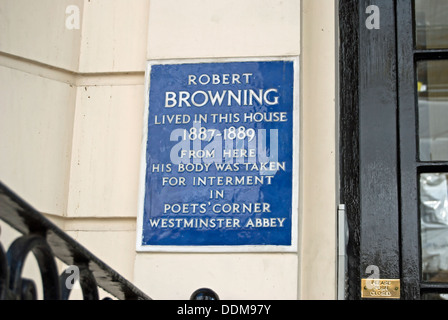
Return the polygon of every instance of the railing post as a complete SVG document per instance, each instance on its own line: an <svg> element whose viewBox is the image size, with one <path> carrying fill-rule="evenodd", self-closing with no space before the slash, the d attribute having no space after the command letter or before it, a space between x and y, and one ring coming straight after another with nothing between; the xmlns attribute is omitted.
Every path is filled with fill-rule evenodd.
<svg viewBox="0 0 448 320"><path fill-rule="evenodd" d="M29 253L33 252L36 258L42 278L43 290L45 300L60 300L61 296L60 293L59 280L56 263L52 251L44 237L34 234L29 234L16 239L9 248L7 254L8 262L10 269L9 288L18 300L26 298L33 298L32 295L36 293L35 284L30 280L26 280L22 279L22 272L25 261Z"/></svg>
<svg viewBox="0 0 448 320"><path fill-rule="evenodd" d="M219 296L213 290L206 288L201 288L192 293L190 300L219 300Z"/></svg>
<svg viewBox="0 0 448 320"><path fill-rule="evenodd" d="M8 289L8 285L9 273L6 254L0 242L0 300L2 300L6 299ZM1 235L1 231L0 229L0 233Z"/></svg>

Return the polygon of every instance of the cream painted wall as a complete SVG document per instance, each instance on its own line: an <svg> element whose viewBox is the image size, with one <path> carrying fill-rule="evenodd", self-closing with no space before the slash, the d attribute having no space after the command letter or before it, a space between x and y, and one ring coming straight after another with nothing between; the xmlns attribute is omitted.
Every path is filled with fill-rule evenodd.
<svg viewBox="0 0 448 320"><path fill-rule="evenodd" d="M8 185L87 248L155 299L188 299L192 292L201 287L211 287L224 299L336 299L336 103L336 77L335 0L85 0L2 0L0 4L0 89L0 180ZM140 158L144 105L144 68L147 60L192 58L275 57L299 57L301 64L301 150L300 193L295 195L300 201L299 250L293 253L217 253L213 254L135 253L135 247ZM81 30L69 30L65 27L66 7L72 4L79 6L81 14Z"/></svg>
<svg viewBox="0 0 448 320"><path fill-rule="evenodd" d="M142 72L145 68L145 52L147 41L147 33L149 0L98 0L90 1L84 0L84 6L81 43L80 49L79 72L83 73L102 72L108 73L113 72Z"/></svg>
<svg viewBox="0 0 448 320"><path fill-rule="evenodd" d="M42 211L54 214L63 214L67 206L67 192L68 188L72 133L74 116L76 89L69 84L42 77L35 74L5 66L0 66L0 86L1 90L0 99L0 179L23 197Z"/></svg>
<svg viewBox="0 0 448 320"><path fill-rule="evenodd" d="M296 55L300 54L300 0L216 0L212 1L202 0L151 0L149 14L149 29L147 47L147 59L154 59L195 58L218 57L235 57Z"/></svg>
<svg viewBox="0 0 448 320"><path fill-rule="evenodd" d="M10 54L18 57L32 60L37 62L64 69L74 71L78 70L79 58L79 49L81 38L81 30L69 30L66 26L66 8L71 5L77 6L82 13L85 0L1 0L0 5L0 52Z"/></svg>
<svg viewBox="0 0 448 320"><path fill-rule="evenodd" d="M268 0L220 1L194 0L180 1L170 0L151 0L150 5L147 58L152 59L245 57L294 56L300 55L300 1L296 0L279 1ZM192 292L201 287L208 287L216 291L221 299L297 299L298 271L298 253L280 254L253 253L225 254L175 254L137 253L135 264L135 283L157 299L187 299Z"/></svg>
<svg viewBox="0 0 448 320"><path fill-rule="evenodd" d="M337 92L336 78L337 74L337 57L336 20L337 14L336 1L320 0L302 0L302 131L302 165L301 172L302 186L301 190L302 208L301 248L300 271L301 284L299 288L299 296L303 299L336 299L337 229L336 224L337 200L337 132L336 128Z"/></svg>
<svg viewBox="0 0 448 320"><path fill-rule="evenodd" d="M148 11L149 0L97 0L93 1L85 0L2 0L0 4L0 52L67 70L83 73L99 72L103 73L118 72L144 72L147 37ZM70 6L74 6L79 9L80 29L71 29L66 27L66 21L71 22L70 18L72 11L66 9Z"/></svg>
<svg viewBox="0 0 448 320"><path fill-rule="evenodd" d="M260 299L336 299L336 217L335 102L335 63L336 59L335 24L336 9L334 1L325 0L255 1L206 1L196 0L184 1L181 5L174 1L150 1L150 13L147 58L153 59L243 57L300 56L302 64L302 120L301 193L297 195L301 200L299 235L301 245L298 253L286 254L170 254L140 253L136 255L135 272L135 281L141 288L147 288L157 298L186 298L189 293L202 286L208 286L216 291L225 299L255 298ZM174 282L176 286L174 293L172 287L162 284ZM172 267L180 265L184 268Z"/></svg>
<svg viewBox="0 0 448 320"><path fill-rule="evenodd" d="M91 85L78 87L76 94L76 109L72 145L72 156L69 187L67 215L71 217L136 217L137 203L140 152L142 135L143 99L144 86L139 84L129 85L111 85L99 86Z"/></svg>
<svg viewBox="0 0 448 320"><path fill-rule="evenodd" d="M143 90L149 7L149 0L99 0L95 1L83 0L6 0L0 2L0 134L0 179L33 206L55 222L69 234L129 280L133 279L135 247L135 224L143 109L144 105ZM68 6L76 6L80 13L80 29L68 29L66 23ZM2 242L12 234L3 232Z"/></svg>

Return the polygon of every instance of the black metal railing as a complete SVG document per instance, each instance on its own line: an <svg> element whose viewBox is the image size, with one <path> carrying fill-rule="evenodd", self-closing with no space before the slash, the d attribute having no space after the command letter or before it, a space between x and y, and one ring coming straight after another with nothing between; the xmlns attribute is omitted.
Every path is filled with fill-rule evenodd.
<svg viewBox="0 0 448 320"><path fill-rule="evenodd" d="M35 282L22 276L25 261L29 254L34 253L41 276L43 300L68 300L72 289L76 281L79 282L84 300L99 300L99 287L118 300L150 300L152 299L119 274L59 228L7 187L0 180L0 219L23 235L16 238L5 252L0 241L0 300L37 300L37 288ZM190 300L219 300L218 295L212 290L205 287L197 290L190 296ZM56 260L57 258L68 267L61 272L58 271ZM106 297L101 300L114 300L110 297Z"/></svg>
<svg viewBox="0 0 448 320"><path fill-rule="evenodd" d="M120 300L148 300L152 299L145 294L55 225L0 182L0 219L23 235L14 240L6 252L0 242L0 300L32 300L37 298L37 290L35 282L22 276L24 264L28 255L34 253L41 275L43 300L68 300L74 280L79 282L84 300L99 300L98 288L101 288L113 297ZM56 258L68 266L63 272L59 272L56 263Z"/></svg>

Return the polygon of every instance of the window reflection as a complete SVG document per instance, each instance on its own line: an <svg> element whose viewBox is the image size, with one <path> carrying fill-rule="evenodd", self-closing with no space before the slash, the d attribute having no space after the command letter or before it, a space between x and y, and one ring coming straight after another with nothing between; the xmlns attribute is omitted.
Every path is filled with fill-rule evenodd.
<svg viewBox="0 0 448 320"><path fill-rule="evenodd" d="M448 282L448 173L428 173L420 175L420 204L421 226L422 279L426 281Z"/></svg>
<svg viewBox="0 0 448 320"><path fill-rule="evenodd" d="M435 49L448 48L448 21L447 17L448 13L448 0L415 0L416 47L419 49Z"/></svg>
<svg viewBox="0 0 448 320"><path fill-rule="evenodd" d="M422 300L448 300L448 294L428 293L430 294L426 294L422 295Z"/></svg>
<svg viewBox="0 0 448 320"><path fill-rule="evenodd" d="M418 80L418 97L419 119L419 137L420 161L448 161L448 60L430 60L428 61L420 61L417 66Z"/></svg>

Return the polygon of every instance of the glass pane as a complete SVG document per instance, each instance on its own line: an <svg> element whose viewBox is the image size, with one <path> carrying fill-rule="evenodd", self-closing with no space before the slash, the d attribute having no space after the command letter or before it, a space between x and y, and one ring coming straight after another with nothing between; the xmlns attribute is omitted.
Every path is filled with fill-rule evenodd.
<svg viewBox="0 0 448 320"><path fill-rule="evenodd" d="M430 294L423 294L421 299L424 300L448 300L448 294L428 293Z"/></svg>
<svg viewBox="0 0 448 320"><path fill-rule="evenodd" d="M428 61L421 61L417 64L418 84L419 129L420 151L420 160L425 161L448 161L448 60L432 60Z"/></svg>
<svg viewBox="0 0 448 320"><path fill-rule="evenodd" d="M422 280L427 281L448 282L448 182L448 173L429 173L420 175L420 202L421 228Z"/></svg>
<svg viewBox="0 0 448 320"><path fill-rule="evenodd" d="M416 40L416 45L418 49L433 49L448 48L448 21L447 17L448 13L448 0L415 0Z"/></svg>

